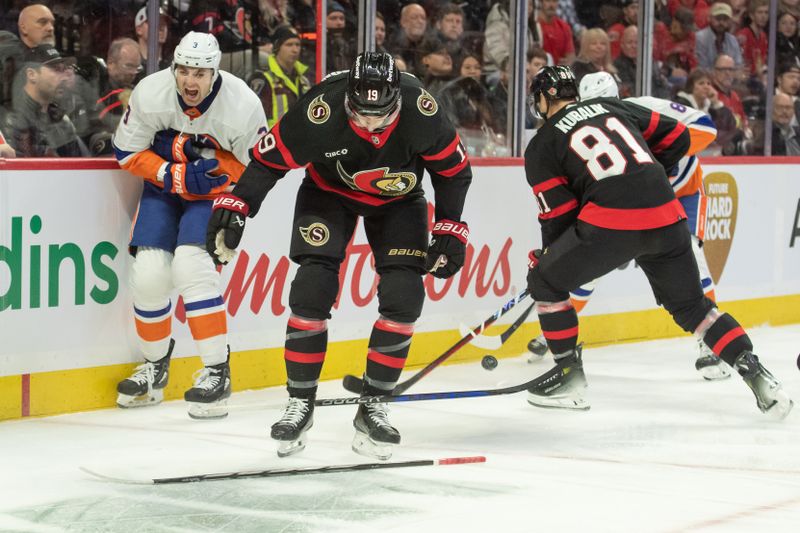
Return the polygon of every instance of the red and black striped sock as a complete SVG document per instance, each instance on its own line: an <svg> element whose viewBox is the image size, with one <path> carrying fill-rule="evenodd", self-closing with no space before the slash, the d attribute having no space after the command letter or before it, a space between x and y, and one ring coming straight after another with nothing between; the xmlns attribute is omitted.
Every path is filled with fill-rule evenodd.
<svg viewBox="0 0 800 533"><path fill-rule="evenodd" d="M577 313L569 300L559 302L545 303L537 303L536 308L542 331L551 352L556 355L573 351L577 345L578 333L578 320Z"/></svg>
<svg viewBox="0 0 800 533"><path fill-rule="evenodd" d="M363 394L368 395L385 394L393 390L404 367L409 350L414 329L414 323L402 323L380 317L375 323L370 337Z"/></svg>
<svg viewBox="0 0 800 533"><path fill-rule="evenodd" d="M327 348L327 320L309 319L291 315L287 325L284 355L287 375L287 389L290 395L294 397L312 398L316 395L319 379Z"/></svg>
<svg viewBox="0 0 800 533"><path fill-rule="evenodd" d="M717 318L714 322L706 331L703 336L703 340L714 353L726 362L732 366L736 358L745 350L752 351L753 347L752 343L748 335L736 320L731 315L724 313Z"/></svg>

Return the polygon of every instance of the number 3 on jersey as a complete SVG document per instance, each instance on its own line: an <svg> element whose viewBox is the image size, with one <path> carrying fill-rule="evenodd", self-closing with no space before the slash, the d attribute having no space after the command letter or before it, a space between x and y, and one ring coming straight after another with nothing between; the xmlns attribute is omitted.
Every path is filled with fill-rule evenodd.
<svg viewBox="0 0 800 533"><path fill-rule="evenodd" d="M599 127L588 125L581 127L571 135L570 144L571 149L586 162L587 168L595 180L623 174L627 167L628 159L606 133L614 132L628 148L635 161L640 164L653 163L651 155L642 147L631 133L617 117L611 117L606 120L604 126L605 131Z"/></svg>

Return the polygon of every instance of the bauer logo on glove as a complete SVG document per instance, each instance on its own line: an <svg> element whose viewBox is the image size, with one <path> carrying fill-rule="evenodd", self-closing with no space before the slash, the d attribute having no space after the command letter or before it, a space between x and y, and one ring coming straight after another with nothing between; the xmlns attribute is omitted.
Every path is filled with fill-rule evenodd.
<svg viewBox="0 0 800 533"><path fill-rule="evenodd" d="M451 277L459 271L464 263L469 230L466 223L443 219L436 222L432 231L432 239L429 246L426 259L425 268L435 277L445 279Z"/></svg>

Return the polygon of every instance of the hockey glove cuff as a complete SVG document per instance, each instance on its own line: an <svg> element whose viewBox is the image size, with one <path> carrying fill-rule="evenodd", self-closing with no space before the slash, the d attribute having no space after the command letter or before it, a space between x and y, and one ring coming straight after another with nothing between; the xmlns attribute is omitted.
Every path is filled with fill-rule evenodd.
<svg viewBox="0 0 800 533"><path fill-rule="evenodd" d="M217 266L229 263L235 256L237 247L240 243L244 230L246 218L249 212L249 206L242 199L230 194L222 194L215 199L212 205L212 213L207 227L206 240L206 248Z"/></svg>
<svg viewBox="0 0 800 533"><path fill-rule="evenodd" d="M463 266L469 234L469 230L466 223L443 219L436 222L432 231L432 238L428 250L424 268L437 278L447 279L457 273Z"/></svg>

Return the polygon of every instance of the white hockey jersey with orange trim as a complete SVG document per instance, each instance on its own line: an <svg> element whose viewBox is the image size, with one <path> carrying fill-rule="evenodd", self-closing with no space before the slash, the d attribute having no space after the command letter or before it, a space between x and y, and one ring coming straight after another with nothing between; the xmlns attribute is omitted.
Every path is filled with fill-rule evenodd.
<svg viewBox="0 0 800 533"><path fill-rule="evenodd" d="M209 96L196 107L185 106L177 93L175 79L171 69L165 69L144 78L133 90L128 106L118 126L113 141L116 156L122 168L160 186L159 173L165 165L165 161L150 150L155 134L160 131L172 129L187 134L198 134L204 136L206 143L233 154L237 161L232 162L235 167L242 166L235 174L239 174L250 161L249 151L268 130L267 122L260 100L242 80L222 70ZM225 168L224 156L220 152L219 157L222 171L231 172L231 167Z"/></svg>

